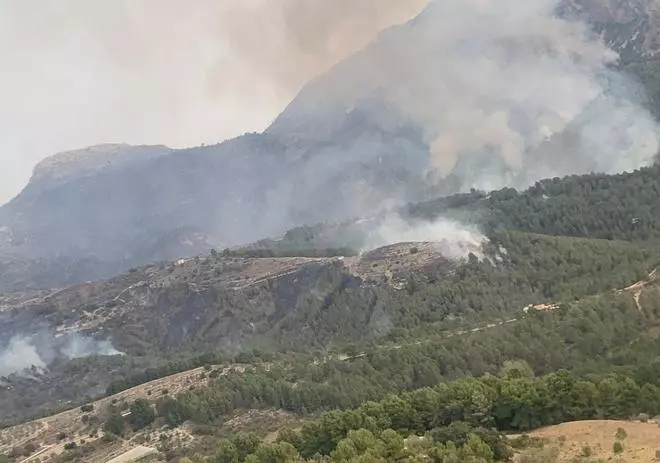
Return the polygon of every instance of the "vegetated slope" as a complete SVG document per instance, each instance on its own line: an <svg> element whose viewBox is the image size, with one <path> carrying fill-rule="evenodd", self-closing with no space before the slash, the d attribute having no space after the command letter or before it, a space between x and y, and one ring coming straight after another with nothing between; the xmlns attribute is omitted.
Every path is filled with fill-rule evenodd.
<svg viewBox="0 0 660 463"><path fill-rule="evenodd" d="M660 207L657 200L660 195L660 167L655 166L634 172L611 176L595 174L543 180L523 192L507 189L489 193L477 192L440 199L410 206L407 212L413 217L431 218L439 216L447 216L478 224L487 229L513 229L530 232L554 235L591 237L607 239L640 240L657 239L660 235Z"/></svg>
<svg viewBox="0 0 660 463"><path fill-rule="evenodd" d="M415 89L417 85L405 78L433 74L425 66L438 62L428 33L436 30L431 11L417 20L383 34L373 45L311 82L265 133L247 135L216 145L182 150L154 147L103 146L49 160L40 165L26 190L0 210L0 290L58 287L113 276L126 269L152 262L199 254L212 247L221 248L283 233L292 226L344 219L382 208L388 199L418 201L467 189L475 183L474 176L502 173L502 163L481 155L469 157L442 181L428 174L431 155L428 138L420 124L381 94L381 71L392 69L390 57L417 51L408 57L421 68L396 66L405 84ZM632 36L641 44L633 50L645 58L654 57L654 36L657 26L652 2L596 2L581 0L578 13L596 27L619 31L607 42L622 52ZM569 143L549 156L538 155L530 165L541 172L541 165L554 168L558 156L563 159L559 175L575 171L576 150ZM634 31L620 25L636 24ZM579 167L584 173L595 167ZM639 74L651 72L644 66ZM651 87L657 79L647 79Z"/></svg>
<svg viewBox="0 0 660 463"><path fill-rule="evenodd" d="M353 251L339 247L360 245L373 222L352 222L294 229L278 241L264 241L245 249L229 250L179 262L139 268L108 281L82 284L62 291L18 294L3 297L1 304L2 346L6 346L13 334L29 335L51 329L59 333L74 329L101 339L110 339L117 349L129 355L123 358L92 358L54 364L48 372L34 372L34 378L14 377L0 395L8 420L32 414L46 404L57 405L101 392L113 379L164 363L164 357L185 359L210 350L225 349L233 352L254 348L303 350L337 348L347 343L411 337L433 330L436 322L448 328L495 318L507 319L514 312L530 304L558 303L627 286L642 279L660 263L656 243L641 240L657 237L657 167L617 176L592 175L545 181L523 193L505 190L488 195L476 192L412 206L401 214L409 219L456 217L491 229L483 260L473 258L458 265L444 258L435 246L407 243L357 257ZM629 239L622 241L530 234L509 229L555 234Z"/></svg>
<svg viewBox="0 0 660 463"><path fill-rule="evenodd" d="M557 302L626 286L645 277L660 260L656 246L628 242L543 236L514 232L499 232L492 235L481 260L474 256L464 262L447 260L433 244L404 243L396 246L402 252L387 251L359 256L317 258L301 257L259 258L224 257L219 253L164 265L139 268L113 280L83 284L8 307L1 316L9 332L29 333L34 323L40 327L46 324L61 331L76 330L88 333L105 333L119 350L133 354L149 351L195 351L213 346L227 348L253 344L283 347L324 347L332 343L386 334L393 327L415 327L421 323L476 313L512 312L530 303Z"/></svg>
<svg viewBox="0 0 660 463"><path fill-rule="evenodd" d="M336 408L381 409L373 404L360 406L367 400L379 400L384 412L394 414L391 422L378 420L406 436L409 431L423 432L442 427L448 440L474 432L494 438L490 425L503 430L523 431L564 420L605 417L620 418L636 413L657 414L657 362L658 342L648 335L659 327L658 282L651 277L628 291L593 296L549 310L519 311L518 321L480 330L437 332L425 338L417 337L410 342L368 347L364 354L347 358L331 356L325 358L300 355L263 361L253 355L252 364L228 369L209 367L149 383L96 403L89 411L74 410L55 417L3 431L4 447L22 449L31 441L36 452L44 448L59 454L63 449L48 447L57 442L54 428L59 421L67 432L66 442L85 439L91 443L78 458L88 458L114 443L85 438L89 432L96 434L103 421L132 405L133 399L145 399L157 404L157 415L175 428L188 420L205 427L205 435L231 418L238 409L279 407L301 417ZM279 438L293 444L302 454L333 452L347 431L366 425L363 421L350 420L334 428L336 439L322 444L313 430L356 415L348 413L326 415L309 428L303 425L302 436L292 442L294 435L284 429ZM123 450L144 440L144 425L148 436L164 432L169 437L157 444L161 451L179 453L184 445L201 445L200 435L186 443L177 438L177 431L149 428L149 424L136 425L129 417L130 426L116 432L126 438ZM596 373L612 371L612 364L622 366L620 372L629 376L579 377L562 372L531 380L530 364L538 375L563 368ZM502 438L488 441L499 460L512 453ZM435 387L438 382L486 373L499 374L503 379L462 380ZM415 390L430 385L445 398L437 404L431 389ZM418 450L422 451L439 438L440 428L434 437ZM387 393L417 390L394 398ZM639 308L634 302L634 291L641 292ZM505 362L519 357L528 363ZM403 403L414 397L410 408ZM418 446L409 446L408 451L415 452ZM180 429L185 435L191 427Z"/></svg>
<svg viewBox="0 0 660 463"><path fill-rule="evenodd" d="M156 380L86 404L82 406L42 419L11 428L0 430L0 454L10 453L12 449L22 448L30 442L35 443L42 449L47 449L43 458L50 457L52 453L56 456L63 452L63 445L69 442L84 439L88 443L113 448L117 451L116 445L107 445L103 445L102 436L96 430L101 423L94 419L98 415L103 415L116 404L122 406L133 402L138 399L159 398L178 394L192 387L205 386L210 379L211 368L205 369L201 367ZM215 376L228 373L230 368L217 372ZM132 447L128 443L118 449L124 449Z"/></svg>
<svg viewBox="0 0 660 463"><path fill-rule="evenodd" d="M407 221L413 223L444 219L474 226L489 233L500 230L513 230L546 235L582 237L632 241L657 240L660 235L660 166L655 166L628 173L613 175L592 174L542 180L522 192L509 188L491 192L474 191L408 205L396 212ZM377 215L367 220L351 220L333 223L324 223L292 229L277 240L262 240L251 246L280 252L317 247L326 248L347 246L358 248L364 246L371 232L388 218Z"/></svg>
<svg viewBox="0 0 660 463"><path fill-rule="evenodd" d="M54 405L101 392L113 378L138 372L174 357L183 359L220 349L231 353L254 348L301 351L335 349L350 343L380 342L384 339L405 338L431 322L449 328L489 319L510 317L529 304L554 303L624 287L644 278L660 261L656 247L635 243L529 235L519 232L494 234L482 260L474 256L463 262L448 261L432 244L406 243L356 257L300 257L256 258L226 257L219 253L170 264L137 269L113 280L80 285L61 291L7 304L0 315L5 345L16 332L28 338L49 329L62 333L73 330L100 339L109 339L125 357L95 358L53 362L47 372L33 371L29 377L12 375L0 390L0 401L6 421L35 413L46 404Z"/></svg>

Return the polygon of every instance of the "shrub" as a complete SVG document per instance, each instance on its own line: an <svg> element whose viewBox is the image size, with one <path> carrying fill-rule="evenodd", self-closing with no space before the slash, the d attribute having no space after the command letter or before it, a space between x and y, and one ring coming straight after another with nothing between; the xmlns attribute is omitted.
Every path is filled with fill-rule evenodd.
<svg viewBox="0 0 660 463"><path fill-rule="evenodd" d="M107 433L105 434L104 434L101 440L105 443L113 443L117 441L118 439L117 435L111 433Z"/></svg>
<svg viewBox="0 0 660 463"><path fill-rule="evenodd" d="M532 448L543 448L543 440L540 438L532 437L527 434L523 434L522 436L510 440L509 443L511 447L518 450Z"/></svg>
<svg viewBox="0 0 660 463"><path fill-rule="evenodd" d="M22 450L22 455L26 457L30 456L33 453L38 449L38 447L35 443L31 442L25 445Z"/></svg>
<svg viewBox="0 0 660 463"><path fill-rule="evenodd" d="M118 436L123 434L124 426L124 421L119 412L115 411L107 416L103 427L104 431L111 434L118 435Z"/></svg>
<svg viewBox="0 0 660 463"><path fill-rule="evenodd" d="M616 434L615 435L616 439L621 440L623 440L627 438L627 432L622 428L617 428Z"/></svg>
<svg viewBox="0 0 660 463"><path fill-rule="evenodd" d="M623 445L619 442L615 442L613 445L613 451L615 454L619 454L623 453L624 447L623 449Z"/></svg>
<svg viewBox="0 0 660 463"><path fill-rule="evenodd" d="M146 427L154 421L155 417L155 412L147 400L143 399L136 399L130 407L131 413L129 417L129 420L133 429L138 430Z"/></svg>

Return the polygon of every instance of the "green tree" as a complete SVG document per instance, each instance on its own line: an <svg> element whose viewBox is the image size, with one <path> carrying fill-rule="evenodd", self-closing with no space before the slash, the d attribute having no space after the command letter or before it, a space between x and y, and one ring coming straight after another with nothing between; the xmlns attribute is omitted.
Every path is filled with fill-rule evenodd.
<svg viewBox="0 0 660 463"><path fill-rule="evenodd" d="M502 369L501 367L499 376L506 379L530 378L534 377L534 373L532 369L526 361L522 360L508 360L503 363Z"/></svg>
<svg viewBox="0 0 660 463"><path fill-rule="evenodd" d="M171 427L176 427L182 424L186 421L192 418L192 411L184 405L181 401L169 397L161 400L157 404L157 409L158 415L163 417L167 425Z"/></svg>
<svg viewBox="0 0 660 463"><path fill-rule="evenodd" d="M134 430L138 430L149 426L155 419L155 411L147 400L143 399L137 399L131 404L130 409L131 413L129 417L129 422Z"/></svg>
<svg viewBox="0 0 660 463"><path fill-rule="evenodd" d="M238 449L237 449L235 444L229 439L221 439L218 444L216 452L212 460L213 463L239 463L241 460Z"/></svg>
<svg viewBox="0 0 660 463"><path fill-rule="evenodd" d="M383 443L383 449L382 454L389 461L394 461L398 460L404 456L405 441L401 435L392 429L386 429L380 434L380 439Z"/></svg>
<svg viewBox="0 0 660 463"><path fill-rule="evenodd" d="M361 454L357 449L352 441L348 439L343 439L337 444L336 449L332 451L331 456L332 459L337 462L345 462L350 461L359 456Z"/></svg>
<svg viewBox="0 0 660 463"><path fill-rule="evenodd" d="M107 417L104 424L103 428L105 432L119 436L122 436L124 431L124 420L119 411L114 409Z"/></svg>
<svg viewBox="0 0 660 463"><path fill-rule="evenodd" d="M257 435L246 433L240 433L232 438L232 442L235 447L236 448L239 460L240 461L244 460L247 456L255 452L261 442L261 441Z"/></svg>
<svg viewBox="0 0 660 463"><path fill-rule="evenodd" d="M464 459L463 461L479 461L492 462L494 458L493 452L487 444L477 436L471 433L466 443L461 449L458 455L462 455Z"/></svg>
<svg viewBox="0 0 660 463"><path fill-rule="evenodd" d="M246 461L252 463L291 463L299 460L300 458L296 449L290 443L284 442L279 442L275 443L262 443L253 454L249 455Z"/></svg>

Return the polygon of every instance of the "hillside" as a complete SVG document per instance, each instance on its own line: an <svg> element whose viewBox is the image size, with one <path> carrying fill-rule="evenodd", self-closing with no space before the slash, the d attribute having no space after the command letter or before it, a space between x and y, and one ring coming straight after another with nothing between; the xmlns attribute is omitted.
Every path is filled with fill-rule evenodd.
<svg viewBox="0 0 660 463"><path fill-rule="evenodd" d="M33 371L29 377L12 376L0 395L7 421L33 414L45 406L60 406L67 401L103 392L111 381L175 359L184 361L201 353L223 351L231 355L256 348L265 351L325 351L356 342L361 344L416 336L423 332L511 318L525 306L563 302L624 287L641 280L660 263L657 245L660 219L656 200L660 186L655 167L616 176L590 175L543 181L526 191L505 190L452 196L405 207L395 221L390 215L291 230L278 240L262 240L252 245L135 269L113 279L76 285L67 289L9 293L0 297L0 343L6 350L9 364L25 356L20 349L27 346L25 365L49 366L48 371ZM447 216L489 230L486 236L446 221ZM392 235L421 241L385 245ZM356 253L370 243L377 246L372 251ZM112 352L126 355L107 357Z"/></svg>
<svg viewBox="0 0 660 463"><path fill-rule="evenodd" d="M184 149L106 144L56 155L38 165L26 190L0 209L0 463L126 462L136 458L173 463L432 462L443 463L649 461L660 458L655 421L660 414L660 189L659 132L651 113L659 113L660 4L655 0L571 0L539 2L462 0L433 0L416 19L381 33L370 45L308 83L264 133L246 135L216 145Z"/></svg>
<svg viewBox="0 0 660 463"><path fill-rule="evenodd" d="M492 235L481 260L473 254L465 261L448 260L433 243L406 243L386 247L354 257L280 257L264 258L224 257L220 254L139 269L109 281L79 285L56 293L8 297L0 314L6 357L28 368L35 357L43 368L7 375L0 390L0 402L7 422L103 392L112 381L176 359L183 361L204 352L223 353L220 358L257 352L308 351L327 352L354 344L363 345L409 339L438 330L456 329L513 318L526 306L569 302L573 299L626 287L644 278L660 261L656 246L588 239L560 238L514 233Z"/></svg>
<svg viewBox="0 0 660 463"><path fill-rule="evenodd" d="M647 335L658 328L657 281L651 279L618 294L589 297L559 309L520 311L519 319L476 329L435 333L432 338L416 338L415 342L373 346L359 355L331 357L292 356L266 362L253 358L250 365L208 366L143 384L100 400L84 410L78 409L0 432L0 451L24 450L44 456L51 453L79 461L119 453L143 444L157 448L166 460L191 452L213 455L223 450L221 437L246 438L236 434L235 423L253 421L253 429L272 429L273 407L288 411L274 421L281 442L289 442L304 456L339 451L341 440L364 426L373 434L391 426L410 444L421 436L428 441L405 447L408 452L426 452L435 444L455 441L459 448L473 432L487 442L494 455L484 461L506 461L515 451L540 456L539 445L544 445L543 454L575 455L590 445L595 456L612 454L597 438L611 446L618 439L600 432L591 432L586 440L573 433L568 440L557 440L562 428L530 432L531 437L556 438L537 442L502 438L501 431L528 431L565 420L627 417L638 413L655 414L658 410L656 369L657 339L648 343ZM99 427L108 435L110 415L134 409L138 399L156 403L155 426L140 424L131 418L118 432L125 439L100 439ZM640 434L643 423L618 423L628 431L624 455L650 453L648 438ZM616 375L593 375L594 371L609 371L603 363L620 365ZM533 378L529 365L540 375L562 367L572 369L575 373L559 372ZM316 415L323 410L354 408L358 410ZM363 413L379 418L375 424L359 420ZM64 443L83 441L80 448L65 450ZM498 374L477 379L457 379L486 373ZM503 361L512 358L524 358L528 363ZM254 452L261 439L253 435L254 445L250 452ZM640 308L632 302L639 290ZM322 437L327 433L335 436L329 443ZM585 369L593 374L579 377ZM366 399L379 402L362 405ZM292 421L296 429L286 427Z"/></svg>
<svg viewBox="0 0 660 463"><path fill-rule="evenodd" d="M490 233L509 230L555 236L589 237L609 240L640 241L657 240L660 236L660 210L657 199L660 192L660 166L653 166L633 172L615 175L593 174L541 180L529 188L521 191L509 188L488 192L474 190L469 193L452 195L405 206L397 210L394 221L391 214L374 215L368 219L352 220L294 228L276 240L265 238L243 249L268 249L281 252L311 248L367 248L382 231L404 236L412 230L419 229L429 233L428 223L460 224L460 230L480 229Z"/></svg>
<svg viewBox="0 0 660 463"><path fill-rule="evenodd" d="M606 30L605 43L627 58L619 65L645 80L652 103L657 100L654 75L657 22L656 8L652 1L613 2L580 0L561 12L568 20L557 19L545 10L523 9L507 18L498 7L481 15L468 3L435 1L415 20L382 33L371 45L310 82L263 134L250 134L216 145L177 150L160 147L101 146L55 156L39 165L25 190L0 210L0 290L52 288L111 277L133 267L247 243L280 234L293 227L360 216L408 202L417 202L474 188L488 190L509 186L523 188L542 178L595 171L613 173L648 165L658 150L653 121L639 103L632 84L618 72L615 59L605 46L571 21L578 16L598 31ZM469 28L437 27L449 17L462 17ZM460 114L446 108L464 108ZM639 59L627 59L633 51Z"/></svg>

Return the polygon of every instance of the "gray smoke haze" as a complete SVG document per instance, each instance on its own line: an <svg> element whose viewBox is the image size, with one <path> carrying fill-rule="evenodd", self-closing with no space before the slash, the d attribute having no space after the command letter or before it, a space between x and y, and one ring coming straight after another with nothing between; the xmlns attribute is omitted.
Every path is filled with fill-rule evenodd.
<svg viewBox="0 0 660 463"><path fill-rule="evenodd" d="M179 147L213 143L247 132L263 130L307 81L370 42L381 29L406 21L418 13L429 0L196 0L192 3L182 0L4 0L0 1L0 102L0 205L24 186L35 163L54 153L102 143L163 144Z"/></svg>
<svg viewBox="0 0 660 463"><path fill-rule="evenodd" d="M34 367L41 369L47 368L50 363L57 359L68 360L93 356L105 356L122 355L112 345L109 341L105 340L100 341L77 333L67 333L61 337L56 337L49 333L40 333L36 335L28 336L19 335L13 336L6 346L0 346L0 376L7 376L14 373L20 373L24 370Z"/></svg>
<svg viewBox="0 0 660 463"><path fill-rule="evenodd" d="M584 22L556 17L559 0L436 0L417 18L408 24L383 33L382 39L347 66L337 69L333 76L317 88L310 88L305 97L292 104L290 114L275 125L278 132L286 132L307 114L309 133L317 137L319 121L325 116L315 116L313 108L329 108L335 116L352 111L357 102L375 99L387 102L384 107L398 108L404 117L392 121L392 111L373 111L369 116L391 131L407 119L423 129L425 140L430 148L429 173L439 181L451 174L461 179L463 188L496 189L506 186L523 187L540 178L595 171L609 173L631 170L651 163L658 150L658 127L649 112L642 107L641 89L615 68L619 58ZM327 88L336 90L328 96Z"/></svg>
<svg viewBox="0 0 660 463"><path fill-rule="evenodd" d="M22 371L33 366L39 368L45 368L46 364L38 353L36 348L28 338L17 336L12 338L7 346L0 350L0 376L5 376Z"/></svg>
<svg viewBox="0 0 660 463"><path fill-rule="evenodd" d="M471 253L479 258L483 258L483 247L488 241L487 237L476 228L461 223L447 218L439 218L433 221L415 220L406 220L399 215L392 213L378 220L371 226L362 249L366 251L375 249L384 246L404 242L430 242L437 243L438 252L450 259L459 260L465 259Z"/></svg>
<svg viewBox="0 0 660 463"><path fill-rule="evenodd" d="M383 74L388 97L423 126L431 148L433 168L442 175L457 173L460 177L469 179L468 186L487 190L507 186L523 187L543 177L593 171L612 173L634 169L651 163L658 150L658 129L651 115L640 105L631 82L613 69L619 57L582 23L555 17L558 0L438 0L419 18L420 26L408 29L422 48L412 53L402 50L395 60L404 75ZM574 134L574 140L569 147L559 142L567 132Z"/></svg>

